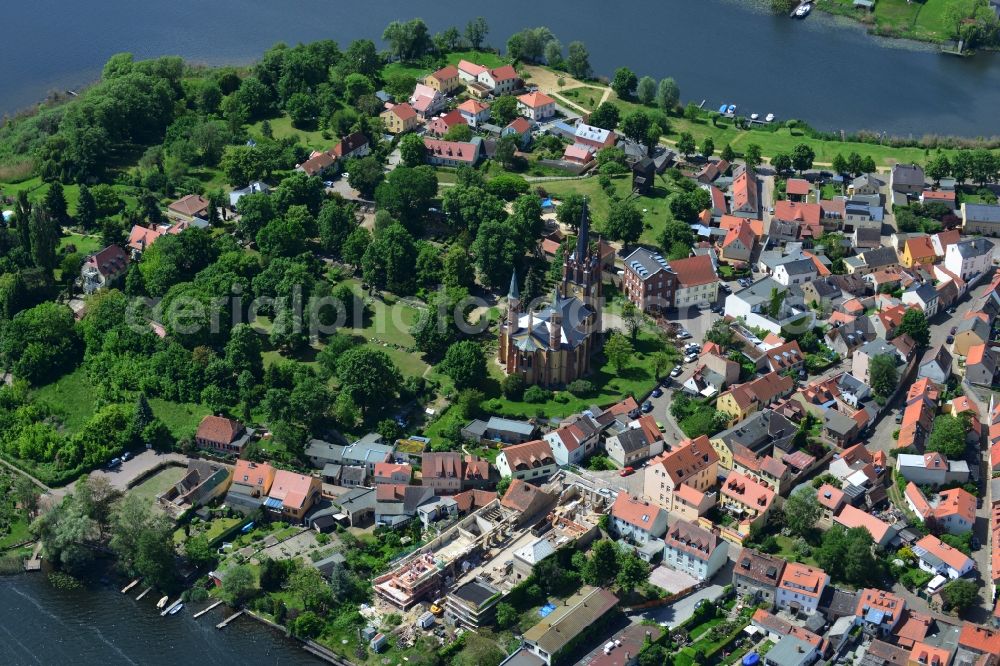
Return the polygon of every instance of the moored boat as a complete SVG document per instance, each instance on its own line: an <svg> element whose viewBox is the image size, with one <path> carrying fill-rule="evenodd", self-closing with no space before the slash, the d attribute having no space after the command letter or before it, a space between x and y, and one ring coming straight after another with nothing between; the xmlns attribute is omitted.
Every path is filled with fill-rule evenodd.
<svg viewBox="0 0 1000 666"><path fill-rule="evenodd" d="M184 607L183 603L179 603L169 610L169 615L173 615L178 613Z"/></svg>

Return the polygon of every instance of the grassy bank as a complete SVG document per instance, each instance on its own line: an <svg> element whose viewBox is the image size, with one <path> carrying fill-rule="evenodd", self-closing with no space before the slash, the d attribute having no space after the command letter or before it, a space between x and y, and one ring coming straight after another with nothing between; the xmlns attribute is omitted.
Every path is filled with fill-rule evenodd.
<svg viewBox="0 0 1000 666"><path fill-rule="evenodd" d="M950 5L954 4L954 0L927 0L921 3L904 0L877 0L873 12L863 8L854 7L853 0L823 0L815 5L817 9L832 14L849 18L868 26L871 32L883 36L936 43L942 43L955 38L946 21L946 11Z"/></svg>

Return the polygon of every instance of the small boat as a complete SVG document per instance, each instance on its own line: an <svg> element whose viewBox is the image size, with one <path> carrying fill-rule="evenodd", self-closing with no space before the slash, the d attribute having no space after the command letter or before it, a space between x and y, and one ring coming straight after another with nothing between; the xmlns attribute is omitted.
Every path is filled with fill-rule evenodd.
<svg viewBox="0 0 1000 666"><path fill-rule="evenodd" d="M801 5L796 9L794 13L795 17L799 18L803 18L807 16L810 12L812 8L811 3L806 3Z"/></svg>
<svg viewBox="0 0 1000 666"><path fill-rule="evenodd" d="M765 118L765 121L769 123L774 121L775 117L776 116L772 113L768 113Z"/></svg>
<svg viewBox="0 0 1000 666"><path fill-rule="evenodd" d="M755 121L758 120L759 116L760 115L756 113L752 113L750 116L750 119Z"/></svg>
<svg viewBox="0 0 1000 666"><path fill-rule="evenodd" d="M159 609L163 609L167 602L168 602L169 598L168 596L163 596L158 602L156 606Z"/></svg>
<svg viewBox="0 0 1000 666"><path fill-rule="evenodd" d="M719 113L726 113L727 109L727 104L723 103L720 107L719 109Z"/></svg>
<svg viewBox="0 0 1000 666"><path fill-rule="evenodd" d="M173 615L177 614L180 610L182 610L184 606L182 603L179 603L173 607L169 612L169 615Z"/></svg>
<svg viewBox="0 0 1000 666"><path fill-rule="evenodd" d="M730 104L727 109L727 113L732 114L734 114L736 110L736 105L732 104Z"/></svg>

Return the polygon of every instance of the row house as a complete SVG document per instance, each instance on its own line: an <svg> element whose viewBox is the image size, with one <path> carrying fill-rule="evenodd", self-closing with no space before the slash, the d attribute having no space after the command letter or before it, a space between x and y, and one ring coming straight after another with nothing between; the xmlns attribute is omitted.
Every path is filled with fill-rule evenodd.
<svg viewBox="0 0 1000 666"><path fill-rule="evenodd" d="M680 515L689 520L694 520L698 518L697 508L679 498L678 494L682 488L686 486L701 494L707 494L716 483L718 468L718 457L707 436L703 435L693 440L686 440L675 449L652 459L646 467L644 481L644 496L670 512Z"/></svg>
<svg viewBox="0 0 1000 666"><path fill-rule="evenodd" d="M732 514L742 523L749 526L762 526L777 496L776 491L734 470L726 478L722 486L720 496L720 506Z"/></svg>
<svg viewBox="0 0 1000 666"><path fill-rule="evenodd" d="M717 530L708 530L685 520L678 520L668 530L664 537L663 564L673 569L687 573L700 581L710 580L714 575L728 560L728 542L720 538Z"/></svg>
<svg viewBox="0 0 1000 666"><path fill-rule="evenodd" d="M538 480L549 476L558 469L558 465L548 441L543 440L536 440L522 444L512 445L502 449L496 460L496 465L502 478L511 477L524 480Z"/></svg>

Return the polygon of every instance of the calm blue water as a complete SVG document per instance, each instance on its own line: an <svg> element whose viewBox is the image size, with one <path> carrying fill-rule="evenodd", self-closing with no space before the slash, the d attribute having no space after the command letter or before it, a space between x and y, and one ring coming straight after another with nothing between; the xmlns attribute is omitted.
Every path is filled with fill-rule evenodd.
<svg viewBox="0 0 1000 666"><path fill-rule="evenodd" d="M888 48L859 29L817 12L802 22L761 12L746 0L632 0L615 3L598 0L551 1L523 0L483 3L436 0L432 2L316 0L30 0L7 0L2 13L3 39L0 45L0 114L38 102L48 91L69 89L94 80L109 55L128 50L141 57L173 54L210 64L251 62L270 44L332 38L344 45L356 36L378 38L388 21L422 15L434 32L450 25L462 25L476 14L486 15L491 27L490 43L501 45L512 32L528 26L547 25L566 44L578 38L587 44L595 70L606 75L622 64L655 77L673 76L680 84L684 100L737 103L742 110L800 118L826 130L868 129L902 135L945 134L1000 135L1000 58L986 54L968 60L942 55L922 47Z"/></svg>

